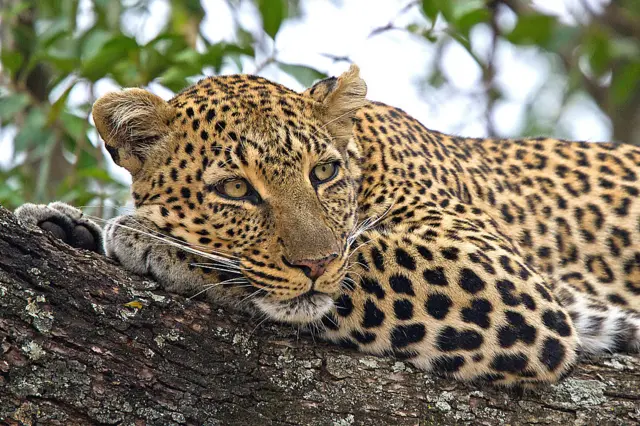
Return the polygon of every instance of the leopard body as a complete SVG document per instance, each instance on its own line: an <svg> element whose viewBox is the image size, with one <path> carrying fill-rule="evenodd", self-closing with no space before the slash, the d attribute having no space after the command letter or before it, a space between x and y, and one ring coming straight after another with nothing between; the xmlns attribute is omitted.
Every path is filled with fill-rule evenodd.
<svg viewBox="0 0 640 426"><path fill-rule="evenodd" d="M555 382L569 373L581 355L614 350L638 351L640 338L640 149L624 144L572 142L547 138L498 140L456 137L430 130L398 108L365 100L366 87L354 66L342 76L321 81L301 94L260 77L241 75L206 78L167 101L138 88L106 95L94 107L95 122L115 162L131 171L135 214L118 218L105 228L105 252L133 272L152 275L170 291L191 295L204 290L210 299L285 322L309 325L328 340L369 353L402 357L421 368L467 381L526 386ZM61 204L49 206L23 206L17 213L41 225L56 216L58 225L75 214L75 226L92 226ZM248 193L235 199L225 192L229 182ZM326 180L316 178L318 171L335 173Z"/></svg>

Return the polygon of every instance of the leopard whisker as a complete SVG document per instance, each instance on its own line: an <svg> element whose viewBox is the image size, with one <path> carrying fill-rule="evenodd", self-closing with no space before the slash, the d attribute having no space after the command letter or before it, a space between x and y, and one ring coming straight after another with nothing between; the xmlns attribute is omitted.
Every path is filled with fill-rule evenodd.
<svg viewBox="0 0 640 426"><path fill-rule="evenodd" d="M326 315L325 318L329 321L336 327L338 327L338 325L336 321L334 319L332 315ZM320 329L319 331L321 331Z"/></svg>
<svg viewBox="0 0 640 426"><path fill-rule="evenodd" d="M145 225L133 217L130 218L141 227L154 234L163 241L170 240L182 246L187 246L205 249L213 254L218 255L222 257L228 257L230 261L241 261L240 257L227 253L219 252L221 251L214 250L207 246L184 242L174 237L164 234ZM87 214L83 214L93 220L104 223L110 223L111 221ZM144 234L142 231L130 228L128 228L134 231L138 231ZM120 224L115 224L113 225L124 226Z"/></svg>
<svg viewBox="0 0 640 426"><path fill-rule="evenodd" d="M141 234L160 241L166 243L166 244L183 250L189 253L197 255L207 259L213 260L225 264L229 264L232 266L236 266L230 263L230 260L210 253L204 252L182 244L174 242L150 233L139 230L123 224L112 223L112 225L118 226L122 228L127 229L133 232L137 232Z"/></svg>
<svg viewBox="0 0 640 426"><path fill-rule="evenodd" d="M361 229L366 228L371 220L374 218L372 217L368 217L360 223L355 223L347 239L348 243L350 243L354 240L362 233Z"/></svg>
<svg viewBox="0 0 640 426"><path fill-rule="evenodd" d="M199 248L211 253L224 257L228 257L230 261L235 261L240 262L242 257L212 249L207 246L193 243L185 242L179 239L159 232L151 229L150 227L144 225L138 221L134 220L134 221L143 227L151 232L156 232L156 234L160 236L173 241L179 244L196 248Z"/></svg>
<svg viewBox="0 0 640 426"><path fill-rule="evenodd" d="M377 224L388 215L391 210L395 204L395 200L392 200L391 204L387 208L383 213L374 220L369 223L365 226L360 226L348 239L351 243L361 235L368 230L373 228ZM368 221L371 218L367 218L363 223Z"/></svg>
<svg viewBox="0 0 640 426"><path fill-rule="evenodd" d="M361 108L359 105L358 107L348 110L344 113L325 123L315 132L311 135L312 137L316 135L320 130L324 130L325 129L331 124L334 122L339 120L357 111Z"/></svg>
<svg viewBox="0 0 640 426"><path fill-rule="evenodd" d="M163 241L161 242L152 243L149 245L160 246L171 246L172 244ZM240 259L236 260L237 259L227 259L225 260L231 264L238 264L240 263ZM220 256L224 256L226 254L212 250L209 253ZM193 246L188 243L184 243L178 242L176 240L176 244L179 244L186 247L191 247ZM158 238L163 238L162 236L158 236ZM232 263L235 262L237 263Z"/></svg>
<svg viewBox="0 0 640 426"><path fill-rule="evenodd" d="M242 299L238 304L239 305L256 297L259 293L264 292L269 293L269 291L263 288L259 288L254 292Z"/></svg>
<svg viewBox="0 0 640 426"><path fill-rule="evenodd" d="M368 266L360 262L351 262L347 270L351 270L351 268L357 265L358 265L364 269L368 271L369 270Z"/></svg>
<svg viewBox="0 0 640 426"><path fill-rule="evenodd" d="M357 276L361 282L362 280L363 282L363 276L358 273L353 271L349 271L348 274L352 274ZM354 281L355 283L355 280Z"/></svg>
<svg viewBox="0 0 640 426"><path fill-rule="evenodd" d="M351 252L348 257L348 259L350 258L357 253L358 253L358 250L364 246L373 242L373 240L369 240L362 243L355 248L351 250Z"/></svg>
<svg viewBox="0 0 640 426"><path fill-rule="evenodd" d="M352 277L345 276L345 281L357 287L358 283L359 282L355 280L359 277L352 278Z"/></svg>
<svg viewBox="0 0 640 426"><path fill-rule="evenodd" d="M343 283L345 283L348 285L349 285L351 291L356 289L357 285L356 282L352 279L348 277L344 277L343 279Z"/></svg>
<svg viewBox="0 0 640 426"><path fill-rule="evenodd" d="M241 278L234 278L227 280L217 283L205 285L204 288L188 298L188 301L207 291L218 286L229 283L236 283L240 284L245 282L250 286L246 280L242 281L236 281L240 279ZM243 287L247 287L245 286L236 286L240 288Z"/></svg>
<svg viewBox="0 0 640 426"><path fill-rule="evenodd" d="M239 270L234 269L226 268L222 266L209 265L207 266L199 266L200 268L214 270L221 272L223 272L241 275L241 271Z"/></svg>
<svg viewBox="0 0 640 426"><path fill-rule="evenodd" d="M257 329L265 322L269 319L269 315L267 314L263 314L263 317L250 333L248 336L248 339L250 339Z"/></svg>
<svg viewBox="0 0 640 426"><path fill-rule="evenodd" d="M355 283L355 280L352 280L354 279L348 276L346 276L342 279Z"/></svg>
<svg viewBox="0 0 640 426"><path fill-rule="evenodd" d="M220 266L214 263L209 263L195 262L189 264L193 266L205 268L217 267ZM250 268L246 268L239 265L235 265L237 266L230 266L228 267L238 271L250 271L254 270Z"/></svg>

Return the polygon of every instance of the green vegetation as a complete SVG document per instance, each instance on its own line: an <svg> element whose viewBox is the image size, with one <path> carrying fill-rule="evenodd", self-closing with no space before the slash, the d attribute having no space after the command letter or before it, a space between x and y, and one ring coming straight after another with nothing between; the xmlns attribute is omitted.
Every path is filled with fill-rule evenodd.
<svg viewBox="0 0 640 426"><path fill-rule="evenodd" d="M217 74L223 69L238 72L270 66L277 66L305 85L325 76L323 72L304 65L280 63L276 52L270 50L283 22L299 15L305 0L227 0L234 31L232 42L210 42L202 31L202 22L208 17L200 0L170 0L168 18L156 36L149 40L141 36L135 24L144 22L155 2L148 0L62 0L56 1L0 0L0 132L13 135L13 157L8 166L0 170L0 204L12 208L26 201L41 202L57 199L79 206L94 205L102 208L107 200L122 206L128 195L127 188L109 173L106 166L109 161L99 146L96 132L89 120L96 85L108 79L123 87L157 84L175 92L190 84L193 76ZM425 0L408 3L407 8L418 8L426 19L397 29L393 21L374 32L397 30L408 31L438 46L456 42L465 48L483 71L483 88L487 94L487 116L502 94L494 81L495 67L493 54L480 55L471 47L470 34L476 26L483 25L491 30L493 47L503 40L517 46L534 46L548 55L556 73L566 76L570 84L564 94L565 100L577 93L587 94L611 120L615 139L640 145L640 3L635 0L617 0L600 12L582 14L582 24L568 25L535 9L526 1ZM252 10L261 18L262 32L248 31L237 16L241 11ZM435 88L448 82L437 59L431 68L424 71L428 84ZM500 7L516 17L515 24L505 30L497 18ZM543 129L532 112L523 133L530 134ZM78 92L86 94L80 102L73 99ZM97 213L108 216L114 213L108 210Z"/></svg>

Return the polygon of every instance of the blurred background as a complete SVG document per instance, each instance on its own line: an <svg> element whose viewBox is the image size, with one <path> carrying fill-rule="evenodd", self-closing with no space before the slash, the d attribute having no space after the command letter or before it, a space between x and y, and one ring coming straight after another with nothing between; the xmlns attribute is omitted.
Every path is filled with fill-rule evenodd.
<svg viewBox="0 0 640 426"><path fill-rule="evenodd" d="M640 145L640 1L636 0L421 0L0 0L0 204L11 209L22 203L61 200L80 206L94 206L93 214L109 218L127 203L129 175L113 164L101 145L89 115L92 102L104 93L124 87L145 87L166 99L203 76L243 72L260 74L299 91L327 75L338 75L356 62L369 87L368 98L399 106L433 129L471 137L513 137L539 135L593 141L612 140Z"/></svg>

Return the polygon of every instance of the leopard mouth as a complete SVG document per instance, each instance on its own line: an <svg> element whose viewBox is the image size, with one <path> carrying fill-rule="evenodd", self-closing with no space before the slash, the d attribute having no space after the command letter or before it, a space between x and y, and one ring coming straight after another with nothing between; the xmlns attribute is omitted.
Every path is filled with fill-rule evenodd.
<svg viewBox="0 0 640 426"><path fill-rule="evenodd" d="M309 324L317 321L333 309L334 303L333 299L330 295L312 290L302 295L286 301L275 301L264 298L256 299L254 303L258 309L272 319L277 321L296 324Z"/></svg>

